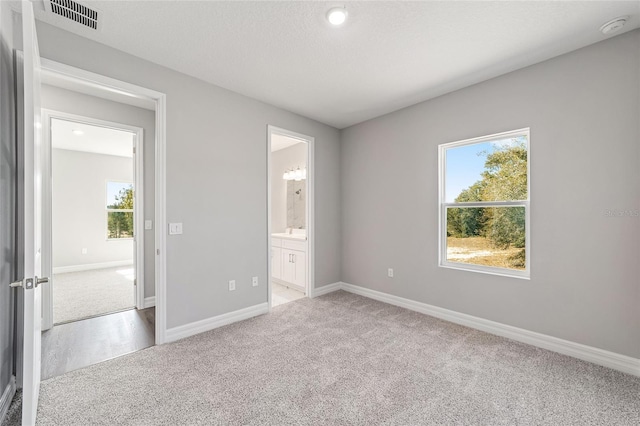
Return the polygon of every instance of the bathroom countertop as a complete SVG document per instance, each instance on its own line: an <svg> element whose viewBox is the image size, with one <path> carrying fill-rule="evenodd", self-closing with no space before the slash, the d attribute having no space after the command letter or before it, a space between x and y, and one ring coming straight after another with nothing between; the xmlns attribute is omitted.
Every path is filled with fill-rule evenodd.
<svg viewBox="0 0 640 426"><path fill-rule="evenodd" d="M289 239L293 240L306 241L306 235L300 234L279 233L274 233L270 236L277 238Z"/></svg>

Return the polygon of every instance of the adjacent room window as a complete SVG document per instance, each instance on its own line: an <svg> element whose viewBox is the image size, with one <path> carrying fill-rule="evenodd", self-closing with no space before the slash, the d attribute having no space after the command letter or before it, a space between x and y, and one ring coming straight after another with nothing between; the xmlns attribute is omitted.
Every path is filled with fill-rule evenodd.
<svg viewBox="0 0 640 426"><path fill-rule="evenodd" d="M440 215L440 266L528 278L530 273L529 224L529 148L529 128L439 145Z"/></svg>
<svg viewBox="0 0 640 426"><path fill-rule="evenodd" d="M134 204L134 195L133 184L128 182L118 182L108 181L106 193L107 195L106 203L107 221L107 239L131 239L134 235L134 224L133 220Z"/></svg>

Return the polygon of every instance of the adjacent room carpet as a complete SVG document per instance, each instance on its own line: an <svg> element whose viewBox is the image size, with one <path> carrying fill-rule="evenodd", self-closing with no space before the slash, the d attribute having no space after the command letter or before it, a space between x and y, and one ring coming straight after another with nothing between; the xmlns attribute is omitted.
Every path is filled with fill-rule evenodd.
<svg viewBox="0 0 640 426"><path fill-rule="evenodd" d="M134 307L134 270L132 265L112 268L58 274L54 274L54 290L53 294L54 314L54 323L61 323L104 314Z"/></svg>
<svg viewBox="0 0 640 426"><path fill-rule="evenodd" d="M172 343L151 348L42 382L38 421L40 425L369 425L377 424L406 425L463 424L478 425L640 425L640 378L341 291L314 299L306 298L277 307L271 313Z"/></svg>

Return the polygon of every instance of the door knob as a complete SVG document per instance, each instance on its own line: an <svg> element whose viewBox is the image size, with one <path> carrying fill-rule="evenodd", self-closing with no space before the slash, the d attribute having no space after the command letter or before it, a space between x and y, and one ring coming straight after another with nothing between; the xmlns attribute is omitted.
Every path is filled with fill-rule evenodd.
<svg viewBox="0 0 640 426"><path fill-rule="evenodd" d="M49 278L48 277L44 277L38 278L36 275L35 279L26 279L17 281L10 283L10 287L12 288L23 287L26 289L31 289L43 283L45 283L49 282Z"/></svg>

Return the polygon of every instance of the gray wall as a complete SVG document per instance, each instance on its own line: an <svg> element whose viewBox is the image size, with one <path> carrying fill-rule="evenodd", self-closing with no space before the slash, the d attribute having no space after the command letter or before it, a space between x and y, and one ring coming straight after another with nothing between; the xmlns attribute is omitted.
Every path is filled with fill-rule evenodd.
<svg viewBox="0 0 640 426"><path fill-rule="evenodd" d="M295 145L273 152L271 158L272 174L271 178L272 190L271 197L272 195L272 232L277 233L284 232L287 227L287 181L282 178L284 171L298 167L303 168L307 162L307 143L301 142Z"/></svg>
<svg viewBox="0 0 640 426"><path fill-rule="evenodd" d="M42 23L38 23L40 50L42 57L163 92L167 94L167 218L169 222L183 222L184 235L167 236L167 321L170 328L266 302L268 249L267 244L267 125L272 125L315 137L316 255L316 287L340 281L339 131L334 128L187 76ZM229 293L227 282L235 278L237 290ZM257 288L251 285L251 276L258 276L261 284Z"/></svg>
<svg viewBox="0 0 640 426"><path fill-rule="evenodd" d="M605 210L639 210L640 192L640 31L636 31L343 130L341 150L343 255L342 281L495 321L635 357L640 357L640 217L606 217ZM531 127L531 281L438 268L438 144L525 127ZM387 267L396 268L394 279L386 278Z"/></svg>
<svg viewBox="0 0 640 426"><path fill-rule="evenodd" d="M59 149L52 149L52 180L53 266L54 268L119 261L133 261L134 253L134 245L132 239L106 240L106 181L133 182L133 158ZM87 248L87 254L82 254L82 248Z"/></svg>
<svg viewBox="0 0 640 426"><path fill-rule="evenodd" d="M154 191L155 169L155 113L152 111L79 93L64 89L43 84L42 91L42 108L79 115L143 128L144 132L144 219L154 221L155 209L155 195ZM155 296L155 234L153 230L145 230L145 257L144 264L145 286L145 297Z"/></svg>
<svg viewBox="0 0 640 426"><path fill-rule="evenodd" d="M13 370L13 302L12 289L7 285L16 278L15 222L16 196L16 151L15 128L15 106L13 60L12 14L9 4L5 2L0 2L0 395L9 383Z"/></svg>

